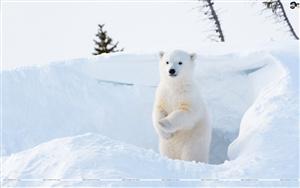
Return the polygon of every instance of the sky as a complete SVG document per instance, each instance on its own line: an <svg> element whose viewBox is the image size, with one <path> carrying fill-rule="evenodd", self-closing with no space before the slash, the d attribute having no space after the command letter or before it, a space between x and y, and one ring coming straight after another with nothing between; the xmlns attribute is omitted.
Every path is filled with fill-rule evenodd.
<svg viewBox="0 0 300 188"><path fill-rule="evenodd" d="M97 31L97 25L103 23L108 33L115 41L119 41L119 48L124 47L126 53L155 53L161 50L183 49L189 51L199 51L199 49L208 48L213 49L216 44L207 37L211 35L211 24L199 9L202 4L197 1L169 1L159 2L155 1L133 2L86 2L66 1L62 2L36 1L8 1L1 1L2 41L2 69L9 69L32 65L42 65L56 61L63 61L69 59L91 57L94 46L93 40ZM274 20L269 17L270 13L261 11L261 3L254 3L254 1L230 1L220 0L215 2L215 6L218 12L227 43L247 45L251 43L259 45L262 41L287 40L292 39L284 26L279 24L273 24ZM299 36L299 9L290 9L288 0L285 4L287 13L296 31Z"/></svg>

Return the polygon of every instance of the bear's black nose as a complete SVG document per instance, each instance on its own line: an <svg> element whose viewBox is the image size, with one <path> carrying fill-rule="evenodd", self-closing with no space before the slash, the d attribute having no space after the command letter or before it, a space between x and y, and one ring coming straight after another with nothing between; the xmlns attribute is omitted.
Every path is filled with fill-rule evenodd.
<svg viewBox="0 0 300 188"><path fill-rule="evenodd" d="M175 72L175 69L170 69L169 72L172 76Z"/></svg>

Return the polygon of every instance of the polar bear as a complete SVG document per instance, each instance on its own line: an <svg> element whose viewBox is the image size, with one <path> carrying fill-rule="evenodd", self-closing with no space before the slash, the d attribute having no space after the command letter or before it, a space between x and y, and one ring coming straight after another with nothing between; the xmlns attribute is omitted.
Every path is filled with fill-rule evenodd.
<svg viewBox="0 0 300 188"><path fill-rule="evenodd" d="M159 65L160 71L160 82L158 87L156 93L152 117L155 130L159 137L159 149L161 154L170 158L191 161L204 162L208 163L211 138L211 127L210 125L207 111L196 82L194 75L195 62L196 54L189 54L183 51L176 50L169 53L160 52L160 61Z"/></svg>

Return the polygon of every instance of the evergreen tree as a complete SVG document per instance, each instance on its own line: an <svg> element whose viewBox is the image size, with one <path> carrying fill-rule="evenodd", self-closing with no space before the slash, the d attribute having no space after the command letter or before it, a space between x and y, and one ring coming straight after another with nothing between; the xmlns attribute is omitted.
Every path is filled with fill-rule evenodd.
<svg viewBox="0 0 300 188"><path fill-rule="evenodd" d="M92 54L95 55L99 55L104 53L108 53L119 52L124 50L123 48L121 49L117 49L119 42L116 42L114 45L112 38L107 35L107 31L103 30L104 24L100 24L98 25L99 29L98 32L96 35L99 41L95 40L94 41L96 45L95 50L96 51Z"/></svg>
<svg viewBox="0 0 300 188"><path fill-rule="evenodd" d="M296 33L291 24L287 16L283 5L281 1L279 0L267 0L269 1L264 1L263 3L266 8L264 9L268 9L271 10L278 22L281 22L285 24L288 28L288 29L292 35L296 40L299 40L299 38Z"/></svg>
<svg viewBox="0 0 300 188"><path fill-rule="evenodd" d="M225 40L225 39L221 25L219 18L214 7L214 3L213 0L198 0L203 2L203 7L202 5L201 11L204 11L204 14L209 18L207 19L211 20L214 26L213 32L214 31L217 35L215 36L219 39L211 38L211 39L216 41L220 40L218 41L224 42Z"/></svg>

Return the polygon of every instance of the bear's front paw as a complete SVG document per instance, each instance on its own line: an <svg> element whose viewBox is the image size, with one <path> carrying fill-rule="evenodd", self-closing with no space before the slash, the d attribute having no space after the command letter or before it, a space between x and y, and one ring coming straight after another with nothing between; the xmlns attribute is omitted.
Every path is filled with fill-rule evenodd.
<svg viewBox="0 0 300 188"><path fill-rule="evenodd" d="M159 132L160 137L167 140L173 137L173 133L168 133L161 130L160 129L160 134Z"/></svg>
<svg viewBox="0 0 300 188"><path fill-rule="evenodd" d="M175 132L174 129L174 128L168 119L165 118L161 120L160 119L159 123L163 131L164 130L166 132L171 133Z"/></svg>

